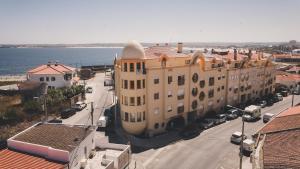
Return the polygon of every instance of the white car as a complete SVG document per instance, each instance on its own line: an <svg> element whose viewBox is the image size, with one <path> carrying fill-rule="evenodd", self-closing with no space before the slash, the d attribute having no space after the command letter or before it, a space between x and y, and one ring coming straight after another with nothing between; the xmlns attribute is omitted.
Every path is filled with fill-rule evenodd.
<svg viewBox="0 0 300 169"><path fill-rule="evenodd" d="M76 102L76 104L74 106L75 109L79 111L85 109L83 108L87 107L87 104L85 102L79 101L80 102Z"/></svg>
<svg viewBox="0 0 300 169"><path fill-rule="evenodd" d="M265 113L263 117L263 122L266 123L270 121L274 116L274 114L270 113Z"/></svg>
<svg viewBox="0 0 300 169"><path fill-rule="evenodd" d="M255 142L251 139L247 139L243 141L243 151L250 153L254 150L254 146Z"/></svg>
<svg viewBox="0 0 300 169"><path fill-rule="evenodd" d="M237 131L238 132L234 132L231 137L230 140L231 142L236 144L240 144L242 139L242 133ZM244 135L244 139L242 140L244 140L248 137Z"/></svg>

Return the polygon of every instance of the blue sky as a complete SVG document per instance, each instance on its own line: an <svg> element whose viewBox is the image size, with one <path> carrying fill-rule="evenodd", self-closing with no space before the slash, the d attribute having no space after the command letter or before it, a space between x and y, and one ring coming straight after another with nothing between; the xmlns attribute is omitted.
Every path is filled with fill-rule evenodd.
<svg viewBox="0 0 300 169"><path fill-rule="evenodd" d="M178 42L176 41L191 42L263 42L286 41L293 39L300 40L300 0L181 0L98 0L0 0L0 43L95 43L126 42L133 39L143 42Z"/></svg>

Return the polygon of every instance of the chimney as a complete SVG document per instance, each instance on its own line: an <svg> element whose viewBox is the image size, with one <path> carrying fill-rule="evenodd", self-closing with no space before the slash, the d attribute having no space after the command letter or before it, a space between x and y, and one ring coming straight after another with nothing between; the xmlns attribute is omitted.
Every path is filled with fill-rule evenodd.
<svg viewBox="0 0 300 169"><path fill-rule="evenodd" d="M51 65L51 61L48 61L47 66L50 66Z"/></svg>
<svg viewBox="0 0 300 169"><path fill-rule="evenodd" d="M250 48L248 54L248 59L251 60L252 52Z"/></svg>
<svg viewBox="0 0 300 169"><path fill-rule="evenodd" d="M55 61L55 66L58 66L59 61Z"/></svg>
<svg viewBox="0 0 300 169"><path fill-rule="evenodd" d="M237 60L237 49L234 49L234 60Z"/></svg>
<svg viewBox="0 0 300 169"><path fill-rule="evenodd" d="M182 53L183 47L183 43L179 42L177 45L177 53Z"/></svg>

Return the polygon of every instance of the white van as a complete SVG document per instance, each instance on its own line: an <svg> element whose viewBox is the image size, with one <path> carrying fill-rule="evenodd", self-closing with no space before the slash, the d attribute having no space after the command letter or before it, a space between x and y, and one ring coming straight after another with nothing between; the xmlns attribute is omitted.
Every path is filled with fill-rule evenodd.
<svg viewBox="0 0 300 169"><path fill-rule="evenodd" d="M100 116L100 117L97 123L98 127L103 128L107 127L108 123L108 117L106 116Z"/></svg>
<svg viewBox="0 0 300 169"><path fill-rule="evenodd" d="M261 118L261 107L259 106L251 105L245 108L245 115L243 117L245 121L251 121L256 120Z"/></svg>
<svg viewBox="0 0 300 169"><path fill-rule="evenodd" d="M270 113L265 113L263 117L263 122L266 123L270 121L274 116L274 114Z"/></svg>

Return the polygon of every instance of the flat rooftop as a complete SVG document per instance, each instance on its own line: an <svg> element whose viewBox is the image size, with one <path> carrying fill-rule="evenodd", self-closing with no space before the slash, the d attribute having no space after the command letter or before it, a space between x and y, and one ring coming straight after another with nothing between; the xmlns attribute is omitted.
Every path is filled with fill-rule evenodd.
<svg viewBox="0 0 300 169"><path fill-rule="evenodd" d="M43 124L41 123L26 130L12 138L12 140L20 141L35 144L52 147L52 148L69 151L70 152L78 146L93 130L94 129L82 126L75 126L59 124Z"/></svg>

